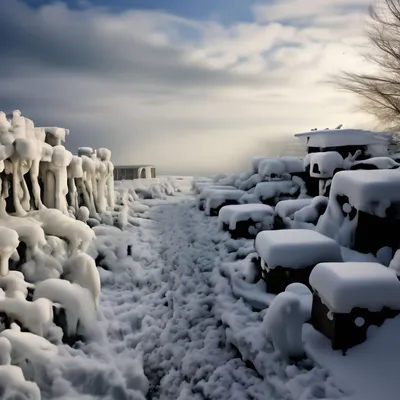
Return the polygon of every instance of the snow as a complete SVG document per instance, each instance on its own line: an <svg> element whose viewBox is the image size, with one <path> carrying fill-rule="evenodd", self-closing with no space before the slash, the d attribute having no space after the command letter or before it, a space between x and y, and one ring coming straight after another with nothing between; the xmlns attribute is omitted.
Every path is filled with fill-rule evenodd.
<svg viewBox="0 0 400 400"><path fill-rule="evenodd" d="M349 203L359 211L363 211L374 215L378 210L383 200L387 204L385 208L391 204L400 201L400 171L396 170L370 170L366 171L360 170L355 171L343 171L336 174L332 182L331 193L330 199L338 195L346 195L349 199Z"/></svg>
<svg viewBox="0 0 400 400"><path fill-rule="evenodd" d="M368 159L360 161L353 162L353 166L356 166L362 164L367 164L376 166L379 169L386 169L399 168L400 164L393 160L392 158L388 157L373 157Z"/></svg>
<svg viewBox="0 0 400 400"><path fill-rule="evenodd" d="M302 327L304 323L308 319L307 315L303 312L300 299L296 294L289 292L282 292L275 297L267 311L264 318L264 324L267 338L271 339L275 347L283 357L300 357L305 355L302 339Z"/></svg>
<svg viewBox="0 0 400 400"><path fill-rule="evenodd" d="M41 398L40 391L38 387L34 382L30 382L26 381L22 371L19 367L12 365L0 365L0 391L4 400L9 399L13 399L40 400Z"/></svg>
<svg viewBox="0 0 400 400"><path fill-rule="evenodd" d="M4 227L0 226L0 276L3 277L7 275L9 270L9 260L12 255L16 250L18 246L19 242L19 238L17 232L11 229Z"/></svg>
<svg viewBox="0 0 400 400"><path fill-rule="evenodd" d="M274 174L279 176L287 173L294 173L303 172L304 170L303 160L301 158L291 157L283 157L279 158L268 158L261 160L258 164L258 174L263 178L268 177Z"/></svg>
<svg viewBox="0 0 400 400"><path fill-rule="evenodd" d="M312 198L306 198L304 199L295 199L283 200L277 203L276 207L275 208L276 213L282 218L293 218L296 212L311 204L313 200Z"/></svg>
<svg viewBox="0 0 400 400"><path fill-rule="evenodd" d="M357 262L337 263L327 263L317 264L310 275L310 284L318 293L323 302L334 312L341 313L348 313L355 307L365 308L371 311L379 311L384 307L400 310L400 282L397 278L395 271L384 266L378 263Z"/></svg>
<svg viewBox="0 0 400 400"><path fill-rule="evenodd" d="M66 311L68 334L71 335L78 333L86 334L91 333L95 322L95 302L90 291L75 283L71 283L67 280L55 279L47 279L35 285L33 300L44 298L56 303L58 303L65 307Z"/></svg>
<svg viewBox="0 0 400 400"><path fill-rule="evenodd" d="M261 200L266 201L266 200L279 197L283 195L294 195L298 189L298 186L292 181L277 181L273 182L262 182L257 184L255 188L254 194Z"/></svg>
<svg viewBox="0 0 400 400"><path fill-rule="evenodd" d="M225 203L226 201L230 201L239 202L240 198L246 193L240 190L215 190L211 191L206 199L205 208L206 215L210 215L211 210L219 207Z"/></svg>
<svg viewBox="0 0 400 400"><path fill-rule="evenodd" d="M323 148L343 146L362 145L388 144L389 140L387 136L371 131L355 129L333 129L331 130L319 130L296 134L294 135L305 143L309 147L314 147Z"/></svg>
<svg viewBox="0 0 400 400"><path fill-rule="evenodd" d="M310 176L316 178L332 178L336 169L344 168L344 161L342 156L338 152L332 151L328 152L321 152L313 153L309 154L309 158L308 161L310 165Z"/></svg>
<svg viewBox="0 0 400 400"><path fill-rule="evenodd" d="M335 241L315 231L304 229L291 229L289 230L267 231L260 232L257 236L255 242L255 248L260 257L267 264L269 268L273 269L279 266L285 268L291 268L296 269L311 266L323 261L342 261L340 247Z"/></svg>
<svg viewBox="0 0 400 400"><path fill-rule="evenodd" d="M242 221L246 221L250 219L255 222L262 222L268 219L273 223L273 218L275 214L273 208L267 205L261 204L240 204L238 205L230 205L222 207L219 213L219 217L220 221L230 226L228 228L232 230L236 229L237 222Z"/></svg>

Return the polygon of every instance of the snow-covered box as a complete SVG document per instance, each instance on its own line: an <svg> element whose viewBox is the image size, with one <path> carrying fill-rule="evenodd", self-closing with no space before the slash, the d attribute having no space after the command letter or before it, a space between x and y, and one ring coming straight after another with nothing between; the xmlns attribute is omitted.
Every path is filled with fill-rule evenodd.
<svg viewBox="0 0 400 400"><path fill-rule="evenodd" d="M196 203L198 208L203 211L205 206L206 199L210 196L211 193L217 190L221 190L225 191L230 190L237 190L237 188L233 186L215 185L211 185L205 184L207 185L198 184L197 189L198 193L196 197Z"/></svg>
<svg viewBox="0 0 400 400"><path fill-rule="evenodd" d="M394 317L400 313L400 282L395 271L377 263L369 262L357 262L331 263L317 264L310 275L310 284L314 291L313 300L311 322L316 329L332 340L332 349L339 349L344 351L366 340L368 327L372 325L381 326L385 319Z"/></svg>
<svg viewBox="0 0 400 400"><path fill-rule="evenodd" d="M330 192L328 188L331 182L332 177L338 172L344 169L344 160L340 153L333 151L327 151L325 152L321 152L311 153L306 156L304 162L305 168L309 175L309 179L306 180L307 190L309 194L314 196L321 195L326 195Z"/></svg>
<svg viewBox="0 0 400 400"><path fill-rule="evenodd" d="M305 145L308 153L312 153L324 151L335 151L341 154L344 159L350 154L353 155L357 152L361 153L357 159L365 159L374 156L386 156L388 153L389 135L382 132L375 132L366 130L352 129L337 129L327 130L316 130L308 132L296 134L294 135Z"/></svg>
<svg viewBox="0 0 400 400"><path fill-rule="evenodd" d="M267 289L269 293L277 294L284 291L287 286L292 283L298 282L309 286L309 277L312 270L316 264L323 262L341 262L342 258L340 248L336 241L321 234L315 231L304 229L290 229L286 230L264 231L259 233L255 240L255 247L259 257L259 263L263 277L267 282Z"/></svg>
<svg viewBox="0 0 400 400"><path fill-rule="evenodd" d="M344 171L337 173L333 179L327 212L323 217L323 225L328 225L335 221L339 223L341 219L345 218L347 222L352 224L350 246L360 252L376 254L382 247L389 247L395 249L400 248L400 170L371 170L367 171L359 170L357 171ZM331 236L335 236L335 232L331 233L320 231ZM342 222L338 229L345 227Z"/></svg>
<svg viewBox="0 0 400 400"><path fill-rule="evenodd" d="M230 232L233 238L238 238L242 237L247 238L254 238L259 231L274 229L276 222L276 214L273 208L267 205L261 204L240 204L238 205L230 205L222 207L219 213L219 219L223 229Z"/></svg>
<svg viewBox="0 0 400 400"><path fill-rule="evenodd" d="M291 180L285 181L261 182L257 184L254 191L254 195L261 201L265 204L274 205L278 202L285 199L293 198L297 197L300 193L300 186L295 182Z"/></svg>
<svg viewBox="0 0 400 400"><path fill-rule="evenodd" d="M221 208L227 205L240 204L240 199L246 192L237 189L235 190L215 190L210 192L206 199L205 206L205 211L206 215L218 216Z"/></svg>

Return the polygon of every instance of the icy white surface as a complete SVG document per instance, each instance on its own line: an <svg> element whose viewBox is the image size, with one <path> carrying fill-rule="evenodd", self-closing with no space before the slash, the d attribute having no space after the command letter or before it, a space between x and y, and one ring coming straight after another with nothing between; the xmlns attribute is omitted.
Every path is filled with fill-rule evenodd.
<svg viewBox="0 0 400 400"><path fill-rule="evenodd" d="M329 262L319 264L314 268L310 276L310 283L314 289L316 289L323 302L333 311L339 313L348 313L355 307L367 308L371 311L380 311L383 307L387 307L400 310L400 282L397 278L395 271L377 263L348 262L346 263L330 263Z"/></svg>
<svg viewBox="0 0 400 400"><path fill-rule="evenodd" d="M310 176L316 178L329 178L333 177L334 172L336 169L343 168L344 164L343 157L339 153L334 151L324 152L313 153L309 154L309 159L308 161L310 165ZM319 172L314 172L315 166L317 166Z"/></svg>
<svg viewBox="0 0 400 400"><path fill-rule="evenodd" d="M259 255L271 269L280 266L286 268L292 268L296 269L314 265L323 261L342 261L340 247L335 241L315 231L304 229L290 229L288 230L264 231L259 233L256 238L255 243L255 247Z"/></svg>
<svg viewBox="0 0 400 400"><path fill-rule="evenodd" d="M298 211L311 204L313 200L313 198L307 198L303 199L297 199L283 200L277 203L276 207L275 208L276 213L282 218L287 218L285 217L293 218L294 214Z"/></svg>
<svg viewBox="0 0 400 400"><path fill-rule="evenodd" d="M231 230L235 229L237 222L242 221L246 221L250 219L255 222L263 222L267 217L271 217L273 223L273 217L275 213L272 207L262 204L240 204L238 205L230 205L222 207L219 213L219 220L224 223L228 225Z"/></svg>

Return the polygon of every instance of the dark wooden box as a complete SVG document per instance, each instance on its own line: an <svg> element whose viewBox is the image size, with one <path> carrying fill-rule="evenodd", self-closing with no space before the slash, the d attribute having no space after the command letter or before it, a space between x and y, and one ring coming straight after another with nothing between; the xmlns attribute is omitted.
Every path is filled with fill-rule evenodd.
<svg viewBox="0 0 400 400"><path fill-rule="evenodd" d="M381 326L386 319L395 317L400 314L400 310L393 310L389 308L384 308L378 312L372 312L367 309L355 307L350 313L337 313L331 312L327 306L323 304L318 294L314 292L311 317L311 323L313 327L331 340L332 349L337 350L341 350L344 352L350 348L362 343L367 339L367 330L370 325ZM358 327L355 321L360 317L364 319L364 324ZM331 313L331 320L328 316L328 313Z"/></svg>

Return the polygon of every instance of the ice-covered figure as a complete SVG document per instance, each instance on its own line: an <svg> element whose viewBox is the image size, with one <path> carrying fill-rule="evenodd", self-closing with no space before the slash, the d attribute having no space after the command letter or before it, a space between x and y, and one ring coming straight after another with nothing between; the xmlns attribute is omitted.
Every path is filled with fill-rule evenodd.
<svg viewBox="0 0 400 400"><path fill-rule="evenodd" d="M100 278L94 259L87 254L79 251L78 253L66 260L63 266L63 271L64 279L66 279L72 283L76 283L90 291L93 297L97 309L98 306L101 287Z"/></svg>
<svg viewBox="0 0 400 400"><path fill-rule="evenodd" d="M0 226L0 276L6 276L10 270L8 265L10 257L15 253L19 243L19 238L18 233L14 230L10 229L6 227Z"/></svg>
<svg viewBox="0 0 400 400"><path fill-rule="evenodd" d="M66 198L68 191L67 166L72 162L72 154L66 150L64 146L59 145L54 147L51 162L47 163L42 163L41 168L42 169L41 173L44 187L44 204L50 208L55 208L68 215L68 206Z"/></svg>
<svg viewBox="0 0 400 400"><path fill-rule="evenodd" d="M300 357L304 356L304 348L302 340L302 327L307 318L302 309L301 300L297 294L289 292L283 292L277 295L268 309L263 322L266 334L268 339L272 340L274 347L280 352L283 357Z"/></svg>
<svg viewBox="0 0 400 400"><path fill-rule="evenodd" d="M70 206L74 208L75 211L77 211L79 207L79 197L76 182L77 178L78 179L82 180L83 176L82 162L82 158L74 155L67 169L68 181L68 202Z"/></svg>

